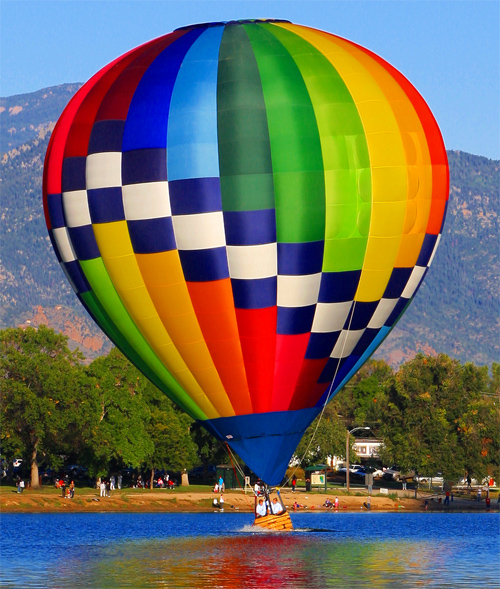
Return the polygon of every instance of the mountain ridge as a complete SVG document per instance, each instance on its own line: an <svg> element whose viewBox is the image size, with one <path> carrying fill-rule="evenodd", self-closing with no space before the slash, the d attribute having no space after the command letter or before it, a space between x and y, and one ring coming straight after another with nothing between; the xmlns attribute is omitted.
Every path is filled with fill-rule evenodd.
<svg viewBox="0 0 500 589"><path fill-rule="evenodd" d="M403 317L374 355L396 366L412 357L419 351L434 354L442 352L458 359L488 365L500 359L499 333L500 323L499 207L500 161L459 151L448 151L450 167L450 198L441 241L431 268L414 300ZM57 119L68 101L81 84L63 84L26 95L0 98L0 217L0 327L47 324L68 336L71 347L79 347L89 359L108 352L112 344L94 323L77 299L58 264L45 227L42 202L42 182L43 162L50 135Z"/></svg>

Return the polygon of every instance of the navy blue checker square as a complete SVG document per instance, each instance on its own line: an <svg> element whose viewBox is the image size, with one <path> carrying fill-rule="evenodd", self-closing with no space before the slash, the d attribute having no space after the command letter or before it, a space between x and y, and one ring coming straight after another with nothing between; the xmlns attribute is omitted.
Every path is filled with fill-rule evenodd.
<svg viewBox="0 0 500 589"><path fill-rule="evenodd" d="M305 358L312 359L320 359L329 357L340 335L341 331L335 331L337 332L321 333L312 332L309 339L308 346L306 351Z"/></svg>
<svg viewBox="0 0 500 589"><path fill-rule="evenodd" d="M320 376L318 379L318 383L329 383L335 378L334 385L339 383L338 375L340 370L347 360L347 358L329 358L329 359ZM334 389L335 385L331 388Z"/></svg>
<svg viewBox="0 0 500 589"><path fill-rule="evenodd" d="M62 192L67 192L81 190L86 190L86 157L68 157L63 159L62 172Z"/></svg>
<svg viewBox="0 0 500 589"><path fill-rule="evenodd" d="M107 223L125 220L125 215L124 211L121 187L111 187L107 188L88 189L88 202L91 219L93 223Z"/></svg>
<svg viewBox="0 0 500 589"><path fill-rule="evenodd" d="M179 250L180 259L185 279L191 282L204 282L224 279L229 277L229 271L225 247L206 249L196 250Z"/></svg>
<svg viewBox="0 0 500 589"><path fill-rule="evenodd" d="M167 181L167 157L165 148L156 148L152 149L141 149L123 152L122 157L122 181L123 185L163 181Z"/></svg>
<svg viewBox="0 0 500 589"><path fill-rule="evenodd" d="M227 245L240 246L258 245L276 242L276 218L275 209L262 209L264 210L244 211L226 211L223 213L226 238Z"/></svg>
<svg viewBox="0 0 500 589"><path fill-rule="evenodd" d="M184 215L211 212L217 212L222 210L220 183L219 177L208 177L206 178L195 178L169 181L169 191L172 215Z"/></svg>
<svg viewBox="0 0 500 589"><path fill-rule="evenodd" d="M86 225L78 227L68 228L69 236L77 259L82 260L90 260L100 257L100 252L93 231L92 225Z"/></svg>
<svg viewBox="0 0 500 589"><path fill-rule="evenodd" d="M103 120L97 122L93 125L90 137L88 149L88 154L107 152L122 152L122 143L125 121L117 120Z"/></svg>
<svg viewBox="0 0 500 589"><path fill-rule="evenodd" d="M72 285L73 289L79 294L87 292L92 289L91 288L85 276L80 267L79 263L75 260L62 264L63 271Z"/></svg>
<svg viewBox="0 0 500 589"><path fill-rule="evenodd" d="M412 299L401 298L397 303L394 308L392 312L383 325L387 327L392 327L397 321L404 311L406 307Z"/></svg>
<svg viewBox="0 0 500 589"><path fill-rule="evenodd" d="M235 308L242 309L261 309L276 306L277 296L277 276L258 279L231 279Z"/></svg>
<svg viewBox="0 0 500 589"><path fill-rule="evenodd" d="M349 331L360 330L366 328L376 309L380 301L370 302L363 302L355 301L344 324L344 328L351 330Z"/></svg>
<svg viewBox="0 0 500 589"><path fill-rule="evenodd" d="M50 224L53 229L62 227L66 225L64 217L63 206L62 201L62 197L61 192L57 194L48 194L46 199L47 204L48 212L50 220Z"/></svg>
<svg viewBox="0 0 500 589"><path fill-rule="evenodd" d="M426 267L428 264L433 252L437 241L438 235L426 234L424 238L423 244L416 264L417 266Z"/></svg>
<svg viewBox="0 0 500 589"><path fill-rule="evenodd" d="M358 286L361 274L361 270L337 272L325 272L322 274L318 299L318 302L327 303L333 303L344 302L353 300L355 294Z"/></svg>
<svg viewBox="0 0 500 589"><path fill-rule="evenodd" d="M51 242L52 247L56 255L57 259L60 264L62 264L62 258L59 252L59 248L57 243L54 237L53 232L52 230L49 230L49 238Z"/></svg>
<svg viewBox="0 0 500 589"><path fill-rule="evenodd" d="M299 276L318 273L322 270L324 247L324 241L315 241L317 242L294 243L277 243L278 261L278 275L294 275Z"/></svg>
<svg viewBox="0 0 500 589"><path fill-rule="evenodd" d="M352 352L352 355L360 357L366 350L370 345L379 333L379 329L366 328L362 335L355 346Z"/></svg>
<svg viewBox="0 0 500 589"><path fill-rule="evenodd" d="M138 254L142 254L157 253L176 249L176 244L172 221L171 217L158 218L143 220L132 220L127 222L132 245L134 252Z"/></svg>
<svg viewBox="0 0 500 589"><path fill-rule="evenodd" d="M288 335L303 334L311 331L316 305L307 305L309 306L295 307L284 307L278 306L277 313L277 334L284 335Z"/></svg>
<svg viewBox="0 0 500 589"><path fill-rule="evenodd" d="M384 293L383 298L388 299L395 299L400 297L406 286L413 270L413 268L394 268L392 272L388 283Z"/></svg>

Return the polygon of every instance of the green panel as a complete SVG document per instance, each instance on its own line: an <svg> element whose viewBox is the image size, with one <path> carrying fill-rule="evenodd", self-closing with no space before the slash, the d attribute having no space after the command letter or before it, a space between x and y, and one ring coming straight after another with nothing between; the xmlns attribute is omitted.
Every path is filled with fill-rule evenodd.
<svg viewBox="0 0 500 589"><path fill-rule="evenodd" d="M295 243L324 240L325 196L323 166L320 139L313 106L302 76L289 52L271 32L273 25L254 25L244 25L250 39L258 65L266 107L272 158L272 167L274 176L278 242Z"/></svg>
<svg viewBox="0 0 500 589"><path fill-rule="evenodd" d="M371 205L366 203L366 193L368 187L371 202L371 186L366 184L366 174L362 194L357 179L362 171L371 171L365 134L357 108L341 76L324 55L299 35L275 25L265 24L266 28L279 40L292 57L302 77L313 107L320 137L324 170L326 197L326 223L323 271L328 272L361 269L366 248L368 234L364 229L371 216ZM302 143L308 150L312 146L306 138ZM363 234L358 233L360 220L362 218ZM347 237L354 239L352 246L348 243ZM331 206L341 204L345 206Z"/></svg>
<svg viewBox="0 0 500 589"><path fill-rule="evenodd" d="M220 175L223 210L230 211L260 210L274 208L274 192L268 127L264 101L258 68L248 37L242 26L227 26L224 30L220 47L217 88L217 115Z"/></svg>
<svg viewBox="0 0 500 589"><path fill-rule="evenodd" d="M168 391L171 398L184 410L195 419L206 420L206 416L190 398L164 366L150 347L130 317L112 283L101 258L89 260L80 260L79 263L91 287L96 298L109 319L108 324L115 326L114 333L119 333L124 340L134 347L135 353L149 369L147 374L155 373L158 377L152 381L164 391ZM158 381L162 382L162 386L158 385ZM102 311L100 317L104 317Z"/></svg>

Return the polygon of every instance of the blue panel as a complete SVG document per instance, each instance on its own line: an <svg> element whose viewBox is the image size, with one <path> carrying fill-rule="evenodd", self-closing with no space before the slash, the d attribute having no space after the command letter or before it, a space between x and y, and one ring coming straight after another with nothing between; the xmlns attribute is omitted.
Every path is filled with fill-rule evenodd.
<svg viewBox="0 0 500 589"><path fill-rule="evenodd" d="M435 247L436 242L438 237L437 235L426 234L424 238L423 244L416 265L419 266L426 267L428 264Z"/></svg>
<svg viewBox="0 0 500 589"><path fill-rule="evenodd" d="M330 358L327 363L323 371L318 379L318 383L330 383L334 377L339 371L346 360L346 358Z"/></svg>
<svg viewBox="0 0 500 589"><path fill-rule="evenodd" d="M63 207L62 202L62 196L59 192L59 194L48 194L46 201L50 220L50 224L52 229L63 227L67 224L66 223L64 217Z"/></svg>
<svg viewBox="0 0 500 589"><path fill-rule="evenodd" d="M88 154L104 152L122 152L122 145L123 133L125 122L120 120L105 120L94 123L89 141Z"/></svg>
<svg viewBox="0 0 500 589"><path fill-rule="evenodd" d="M217 119L217 78L219 49L224 27L215 27L206 29L193 44L186 54L176 80L171 99L167 140L168 174L170 180L192 178L217 177L219 173Z"/></svg>
<svg viewBox="0 0 500 589"><path fill-rule="evenodd" d="M278 307L277 314L277 334L288 335L301 334L310 332L314 316L316 305L309 305L311 306L297 307Z"/></svg>
<svg viewBox="0 0 500 589"><path fill-rule="evenodd" d="M86 189L86 157L69 157L63 159L62 174L62 192L66 192Z"/></svg>
<svg viewBox="0 0 500 589"><path fill-rule="evenodd" d="M199 250L179 250L179 254L184 275L186 281L199 282L218 280L229 277L229 272L225 247Z"/></svg>
<svg viewBox="0 0 500 589"><path fill-rule="evenodd" d="M321 359L329 357L338 339L341 332L337 331L338 332L324 333L311 333L305 356L308 359Z"/></svg>
<svg viewBox="0 0 500 589"><path fill-rule="evenodd" d="M392 327L398 319L405 309L407 305L411 299L400 299L394 308L392 312L384 324L387 327Z"/></svg>
<svg viewBox="0 0 500 589"><path fill-rule="evenodd" d="M221 211L222 207L220 185L220 180L217 176L210 178L201 178L169 181L169 192L172 215L182 215L200 213Z"/></svg>
<svg viewBox="0 0 500 589"><path fill-rule="evenodd" d="M400 297L411 275L413 268L394 268L383 296L383 298L388 299L394 299Z"/></svg>
<svg viewBox="0 0 500 589"><path fill-rule="evenodd" d="M249 280L239 279L231 279L235 307L241 309L258 309L276 306L277 298L277 277L271 277L267 278Z"/></svg>
<svg viewBox="0 0 500 589"><path fill-rule="evenodd" d="M344 325L344 329L348 329L351 331L358 330L366 328L376 309L380 301L370 302L366 302L354 301Z"/></svg>
<svg viewBox="0 0 500 589"><path fill-rule="evenodd" d="M367 328L361 337L358 341L352 352L352 356L359 356L363 355L365 351L371 344L376 337L380 329L375 329Z"/></svg>
<svg viewBox="0 0 500 589"><path fill-rule="evenodd" d="M353 300L356 292L361 274L361 270L343 272L327 273L322 273L318 302L327 303L345 302Z"/></svg>
<svg viewBox="0 0 500 589"><path fill-rule="evenodd" d="M176 244L171 217L166 218L158 218L143 220L128 221L127 223L133 249L135 253L140 254L157 253L176 249Z"/></svg>
<svg viewBox="0 0 500 589"><path fill-rule="evenodd" d="M169 110L172 91L178 71L186 53L190 46L202 32L202 30L193 30L184 35L170 45L153 61L144 74L136 89L128 111L123 138L123 151L127 151L144 148L165 148L166 144Z"/></svg>
<svg viewBox="0 0 500 589"><path fill-rule="evenodd" d="M295 411L288 411L218 418L199 422L213 435L220 440L227 442L230 446L259 478L269 485L279 485L283 479L290 460L304 432L320 412L320 408L311 408Z"/></svg>
<svg viewBox="0 0 500 589"><path fill-rule="evenodd" d="M78 262L75 260L68 263L61 264L63 270L66 276L70 282L73 288L77 293L81 294L89 291L91 288Z"/></svg>
<svg viewBox="0 0 500 589"><path fill-rule="evenodd" d="M324 241L316 241L318 242L294 243L278 243L278 274L283 275L303 275L319 273L322 269L324 248Z"/></svg>
<svg viewBox="0 0 500 589"><path fill-rule="evenodd" d="M75 254L78 260L90 260L100 257L100 253L94 234L93 229L91 225L82 226L73 228L68 228L68 231Z"/></svg>
<svg viewBox="0 0 500 589"><path fill-rule="evenodd" d="M243 211L224 211L224 221L227 245L256 245L276 242L276 218L275 209L267 209L263 210Z"/></svg>
<svg viewBox="0 0 500 589"><path fill-rule="evenodd" d="M391 330L390 328L383 327L378 333L373 341L360 357L357 357L356 363L351 368L347 374L343 377L341 383L336 379L337 382L333 390L332 397L344 387L347 383L374 352L382 342ZM317 406L322 407L326 399L326 395L322 395L324 396L318 401Z"/></svg>
<svg viewBox="0 0 500 589"><path fill-rule="evenodd" d="M101 188L88 190L88 202L91 219L93 223L106 223L124 220L125 216L124 212L121 187L111 187L109 188Z"/></svg>
<svg viewBox="0 0 500 589"><path fill-rule="evenodd" d="M156 148L154 149L144 149L128 151L122 154L122 181L123 185L161 181L167 181L166 148Z"/></svg>

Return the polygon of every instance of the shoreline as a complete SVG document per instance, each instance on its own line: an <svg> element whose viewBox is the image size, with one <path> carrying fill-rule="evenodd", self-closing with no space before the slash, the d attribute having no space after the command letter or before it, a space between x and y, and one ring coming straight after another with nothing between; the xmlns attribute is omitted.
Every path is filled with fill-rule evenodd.
<svg viewBox="0 0 500 589"><path fill-rule="evenodd" d="M64 499L56 489L26 490L22 493L17 493L15 487L0 488L0 513L92 513L96 512L137 513L155 512L176 513L208 513L219 509L214 507L213 502L219 495L209 491L170 490L126 489L112 491L110 497L99 497L99 492L92 489L77 489L73 499ZM425 512L425 500L427 499L427 511L458 512L462 511L487 512L485 501L479 503L468 499L455 499L447 506L435 496L423 496L416 499L411 497L399 497L376 494L371 496L369 510L367 506L368 495L359 493L346 495L340 489L337 494L330 492L326 493L317 491L305 492L302 488L294 493L286 489L281 491L283 502L290 512L294 512L293 505L296 500L301 506L298 511L332 511L322 506L327 498L333 501L336 495L339 499L339 512ZM252 493L245 494L240 490L229 490L224 493L224 512L235 512L254 513L254 497ZM499 505L496 498L491 501L490 512L499 511Z"/></svg>

